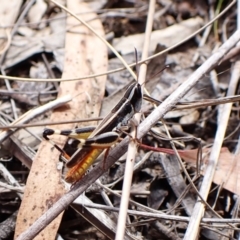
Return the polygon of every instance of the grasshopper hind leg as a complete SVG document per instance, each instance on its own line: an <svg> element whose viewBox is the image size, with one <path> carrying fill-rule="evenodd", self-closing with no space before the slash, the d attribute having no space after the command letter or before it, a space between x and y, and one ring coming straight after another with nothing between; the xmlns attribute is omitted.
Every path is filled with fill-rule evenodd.
<svg viewBox="0 0 240 240"><path fill-rule="evenodd" d="M60 152L62 156L61 158L65 163L69 161L71 157L70 156L76 151L76 147L73 146L75 145L69 144L71 145L66 144L64 150L60 147L53 141L49 138L49 136L54 135L61 135L65 136L70 137L70 139L77 141L76 139L84 139L88 138L88 137L95 128L96 127L85 127L83 128L78 128L71 130L61 130L57 129L45 128L42 135L45 140L46 140L53 145L55 149L56 149ZM65 148L66 147L67 145L67 148Z"/></svg>

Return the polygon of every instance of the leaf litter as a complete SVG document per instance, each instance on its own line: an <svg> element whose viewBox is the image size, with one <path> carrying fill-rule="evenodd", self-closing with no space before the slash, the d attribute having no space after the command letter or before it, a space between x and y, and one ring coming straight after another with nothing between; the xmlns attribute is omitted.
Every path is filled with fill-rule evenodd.
<svg viewBox="0 0 240 240"><path fill-rule="evenodd" d="M66 25L66 13L51 3L38 0L19 24L17 31L11 39L9 35L18 15L25 6L21 1L16 1L16 8L5 2L3 8L15 10L5 12L6 20L1 27L1 50L10 44L7 49L2 68L6 75L24 77L42 78L44 83L14 81L10 83L10 87L1 79L0 92L1 110L0 114L1 126L8 125L34 106L40 106L55 98L61 88L58 84L46 82L47 78L60 78L65 68L64 55L66 51L65 40L67 33L84 34L73 25ZM175 216L191 216L197 197L179 164L161 121L153 128L160 134L148 133L141 142L169 154L155 153L141 163L147 151L139 146L137 161L142 164L135 170L131 192L131 200L159 211ZM162 101L178 88L212 53L217 46L216 33L220 39L227 39L235 30L227 27L230 21L235 25L235 12L231 8L224 18L218 19L218 30L212 29L204 42L204 35L200 34L170 51L166 55L148 63L147 88L154 99ZM209 160L209 156L218 126L218 117L219 105L200 108L170 111L165 116L165 123L184 163L185 168L199 191ZM239 172L237 147L239 135L238 100L233 106L213 179L213 183L208 196L208 204L224 219L238 219L239 194L238 179ZM141 57L142 44L147 15L148 4L144 0L134 3L127 1L106 1L98 6L94 2L94 10L89 7L89 12L96 12L104 27L105 35L113 36L110 41L129 63L135 63L134 46ZM179 42L197 30L211 18L211 12L220 6L196 1L196 6L187 0L182 2L166 1L157 1L150 52L150 55L154 54L157 44L165 45L162 50ZM33 128L20 130L2 144L0 158L5 169L11 173L23 189L26 184L29 170L23 164L26 157L37 151L41 138L41 133L44 127ZM83 209L79 210L76 204L74 210L69 208L59 220L60 227L52 230L52 235L46 235L48 239L53 239L58 232L64 239L77 238L109 238L115 234L116 221L110 220L113 229L109 228L102 234L104 227L96 220L95 224L86 222L82 216L87 207L82 203ZM146 239L183 239L188 225L180 221L160 220L131 215L129 219L127 238ZM229 79L232 70L231 66L237 59L233 57L222 62L208 74L181 100L189 105L205 99L216 99L225 96L229 86ZM21 200L11 188L3 171L1 178L1 190L1 216L0 235L12 240L15 227L14 223L7 234L1 234L8 219L15 215ZM126 70L115 74L108 75L105 97L100 116L105 116L122 95L126 85L133 79ZM237 239L238 231L226 224L221 226L222 230L218 231L218 226L213 224L199 226L198 239ZM125 165L123 156L100 180L104 185L109 186L117 193L121 190L122 181L115 181L122 177ZM86 193L93 203L105 204L106 199L98 194L103 192L98 186L93 185ZM57 193L48 201L48 205L41 203L42 207L51 206L55 200L63 194L60 172L56 178L60 184L48 188ZM122 66L118 59L109 52L109 71ZM119 207L119 197L108 190L107 193L113 206ZM146 118L153 108L152 104L144 102L141 112ZM21 157L8 146L17 138L19 151L24 149ZM33 122L49 122L49 112L36 117ZM203 156L198 160L199 142L188 140L186 143L185 139L201 139ZM92 117L90 107L87 116L82 118L78 112L71 111L70 115L74 115L74 119ZM85 75L101 72L96 66L90 66ZM206 207L205 218L217 218L215 214ZM84 96L85 101L98 101L95 95ZM100 219L107 217L116 218L116 214L108 211ZM71 69L76 77L83 71L81 68ZM200 162L201 177L197 175L197 161ZM131 209L143 209L131 202ZM82 53L72 51L72 59ZM40 164L37 175L45 171ZM170 66L160 74L158 73L165 65ZM63 108L60 114L65 115L68 108ZM26 211L30 211L30 205L25 204ZM8 155L13 159L9 162L4 162L4 159L10 159ZM38 191L43 195L39 182ZM17 230L17 236L23 230ZM235 95L240 94L237 88ZM222 5L221 10L228 6ZM2 19L4 13L0 13Z"/></svg>

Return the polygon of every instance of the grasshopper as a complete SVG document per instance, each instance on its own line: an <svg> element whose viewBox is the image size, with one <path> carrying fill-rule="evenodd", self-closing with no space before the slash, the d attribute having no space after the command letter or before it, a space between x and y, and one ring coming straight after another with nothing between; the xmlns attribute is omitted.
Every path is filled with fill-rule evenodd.
<svg viewBox="0 0 240 240"><path fill-rule="evenodd" d="M142 92L141 87L139 83L134 83L129 86L124 95L117 104L111 111L100 123L96 128L92 127L81 128L73 130L66 130L60 131L46 128L43 133L43 137L47 140L51 140L48 137L49 135L56 134L64 135L79 140L79 148L66 163L66 167L69 169L65 177L66 182L70 183L74 183L81 179L86 172L89 168L103 151L110 148L114 144L119 140L119 136L114 130L122 126L126 126L128 122L134 115L136 113L140 111L142 103ZM54 144L59 151L63 153L63 150Z"/></svg>

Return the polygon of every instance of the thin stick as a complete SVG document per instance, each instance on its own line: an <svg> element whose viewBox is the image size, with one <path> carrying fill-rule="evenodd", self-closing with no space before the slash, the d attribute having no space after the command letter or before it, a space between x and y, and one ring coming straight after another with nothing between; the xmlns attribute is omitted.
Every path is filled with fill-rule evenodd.
<svg viewBox="0 0 240 240"><path fill-rule="evenodd" d="M227 126L231 111L232 103L228 103L222 107L220 107L218 113L219 113L218 117L219 119L218 123L218 127L214 142L210 155L208 163L202 184L199 192L203 199L206 200L208 196L213 179L215 171L218 161ZM192 239L196 239L199 232L199 228L200 222L205 210L205 206L198 198L197 202L193 210L191 218L185 235L184 240ZM227 94L229 96L234 95L237 86L240 73L240 62L235 62L234 66L229 87Z"/></svg>
<svg viewBox="0 0 240 240"><path fill-rule="evenodd" d="M92 78L94 78L108 74L110 74L121 71L125 69L125 66L124 68L120 68L110 71L102 73L89 75L87 76L79 77L75 78L59 79L46 79L28 78L24 78L9 76L4 76L0 75L0 79L4 79L6 78L9 80L28 81L43 82L51 81L49 82L56 82L71 81L82 80ZM170 47L165 50L151 56L145 59L140 61L139 64L146 62L163 54L170 51L179 46L185 42L189 40L201 32L207 27L209 26L215 21L221 17L229 10L233 7L237 0L233 0L222 12L209 22L201 28L183 40L176 44ZM133 67L137 64L135 63L128 65L129 67Z"/></svg>
<svg viewBox="0 0 240 240"><path fill-rule="evenodd" d="M193 108L197 109L198 108L204 108L204 107L217 105L224 104L231 102L236 102L240 100L240 95L236 95L232 96L222 97L215 99L205 99L201 101L185 102L180 102L180 104L176 105L172 110L192 109ZM72 123L91 122L92 121L99 121L103 119L102 117L97 117L99 118L91 118L75 120L67 121L50 122L38 123L40 122L25 124L18 124L12 125L0 126L0 130L4 130L12 128L23 128L40 126L53 125L65 124ZM156 100L148 97L144 97L144 99L149 101L153 101L154 103L161 104L162 102Z"/></svg>
<svg viewBox="0 0 240 240"><path fill-rule="evenodd" d="M34 109L27 112L23 115L10 124L8 127L12 125L14 128L14 125L18 124L22 124L27 122L39 115L49 110L63 105L72 100L72 97L68 95L63 97L62 97L55 100L44 105ZM11 134L15 130L7 130L0 132L0 142L1 142Z"/></svg>
<svg viewBox="0 0 240 240"><path fill-rule="evenodd" d="M112 50L112 51L123 64L128 71L129 71L133 78L137 81L137 79L136 75L126 62L119 53L115 50L113 46L109 43L89 25L89 24L79 17L74 13L59 3L54 0L50 0L65 11L67 12L76 19L80 22L95 34L108 48ZM77 79L80 80L80 78Z"/></svg>
<svg viewBox="0 0 240 240"><path fill-rule="evenodd" d="M21 234L16 240L30 240L34 238L37 234L57 216L69 206L69 204L81 194L94 182L127 151L127 146L129 142L129 138L125 138L123 141L110 151L105 163L105 169L102 168L102 161L87 175L82 178L81 182L75 184L73 188L60 199L43 215L26 231ZM154 125L170 110L171 110L176 103L212 68L235 46L240 39L240 31L238 30L207 60L173 93L158 107L139 125L137 134L138 138L142 138L150 129Z"/></svg>
<svg viewBox="0 0 240 240"><path fill-rule="evenodd" d="M120 209L117 228L115 239L120 240L124 239L125 228L127 213L127 208L128 210L130 192L132 180L133 171L135 162L135 158L137 150L137 143L133 141L130 141L126 163L123 186L122 199L121 197ZM142 59L147 58L149 49L151 33L152 31L153 20L155 9L155 0L151 0L149 4L149 8L148 15L146 26L144 44L143 48ZM139 84L143 85L145 81L147 69L147 65L143 63L140 67L139 76ZM137 125L132 127L131 137L135 138L136 134L136 127L139 124L141 116L140 114L135 114L135 123ZM142 86L142 90L143 88L145 86Z"/></svg>
<svg viewBox="0 0 240 240"><path fill-rule="evenodd" d="M14 177L6 168L1 162L0 165L0 170L1 174L6 181L7 182L12 186L16 187L21 188L20 184L18 182ZM19 192L17 193L20 198L21 200L23 196L23 194Z"/></svg>
<svg viewBox="0 0 240 240"><path fill-rule="evenodd" d="M21 128L35 127L42 126L56 125L63 124L79 123L86 122L99 121L103 119L102 117L99 117L95 118L90 118L74 120L64 121L46 122L42 123L38 122L36 123L22 124L8 125L4 126L0 126L0 130L6 130L16 128L16 129Z"/></svg>

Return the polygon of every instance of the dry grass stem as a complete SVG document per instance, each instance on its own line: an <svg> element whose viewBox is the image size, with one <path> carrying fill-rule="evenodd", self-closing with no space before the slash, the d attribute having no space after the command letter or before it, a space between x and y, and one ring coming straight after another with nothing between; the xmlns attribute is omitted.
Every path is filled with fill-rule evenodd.
<svg viewBox="0 0 240 240"><path fill-rule="evenodd" d="M0 208L3 213L0 223L0 236L20 240L43 239L54 240L58 233L62 238L137 239L224 239L237 238L239 234L240 174L240 164L237 160L240 155L239 91L240 62L238 57L240 48L239 6L236 1L175 1L91 1L87 3L69 0L32 0L26 1L16 0L12 2L3 1L0 10L0 75L0 185L2 197ZM139 102L139 86L136 81L141 84L144 102ZM139 62L134 54L134 47L141 57ZM47 125L57 125L49 129L42 129ZM78 8L82 13L75 13Z"/></svg>
<svg viewBox="0 0 240 240"><path fill-rule="evenodd" d="M228 123L232 107L232 103L228 103L221 107L219 107L218 114L218 127L216 135L210 156L209 161L203 181L199 193L206 202L208 196L211 185L215 171L218 161L226 130ZM190 221L185 235L184 240L192 239L196 238L199 232L199 228L200 222L205 210L205 205L201 201L197 201L192 213ZM231 79L229 83L229 86L227 94L229 97L235 94L240 74L240 62L236 62L233 67Z"/></svg>
<svg viewBox="0 0 240 240"><path fill-rule="evenodd" d="M52 110L58 107L62 106L72 100L71 96L67 95L65 96L50 102L44 105L37 108L31 110L27 112L23 115L17 119L9 125L8 124L8 128L15 125L21 125L33 119L47 111ZM0 133L0 142L7 138L10 134L12 134L14 130L5 130Z"/></svg>
<svg viewBox="0 0 240 240"><path fill-rule="evenodd" d="M127 151L127 147L129 140L128 138L125 138L120 144L110 151L105 165L106 169L102 170L102 163L100 162L89 174L82 178L81 183L77 183L71 190L58 201L28 229L28 231L21 234L18 238L18 240L26 240L31 239L45 226L49 223L59 214L75 199L84 191L94 182L113 164ZM137 137L141 138L149 131L151 127L169 111L196 83L198 81L214 66L218 64L221 60L237 43L240 39L240 31L236 31L212 56L189 77L186 81L157 108L139 125Z"/></svg>
<svg viewBox="0 0 240 240"><path fill-rule="evenodd" d="M212 24L226 13L230 9L236 4L236 0L233 0L222 12L209 22L201 28L185 39L178 43L170 47L165 50L151 56L145 59L140 61L139 64L146 62L161 55L170 51L184 43L192 38L201 32L206 28ZM62 81L71 81L82 80L90 78L93 78L101 76L108 74L115 73L123 70L126 68L119 68L114 70L102 73L94 74L89 75L75 78L66 78L58 79L54 78L54 79L49 78L44 80L45 81L57 82ZM25 81L29 81L42 82L43 80L44 79L30 78L17 77L9 76L5 75L7 76L0 75L0 79L4 79L6 78L9 80ZM136 63L134 63L129 65L129 67L132 67L136 65Z"/></svg>
<svg viewBox="0 0 240 240"><path fill-rule="evenodd" d="M120 207L117 230L115 238L116 239L120 240L124 238L125 227L126 223L127 211L129 203L129 199L131 186L134 167L136 154L137 150L137 143L133 141L130 141L128 149L128 153L127 155L125 172L124 174L123 189ZM153 18L155 10L155 0L151 0L149 4L148 16L146 26L145 33L145 37L143 49L142 54L142 59L146 59L148 56L150 40L152 30L153 22ZM144 85L145 80L147 71L147 64L141 64L139 71L139 79L138 77L139 84ZM133 126L131 131L131 135L134 139L136 136L136 129L140 121L141 116L139 113L134 116L135 120L134 123L137 126ZM142 88L143 90L143 85Z"/></svg>

